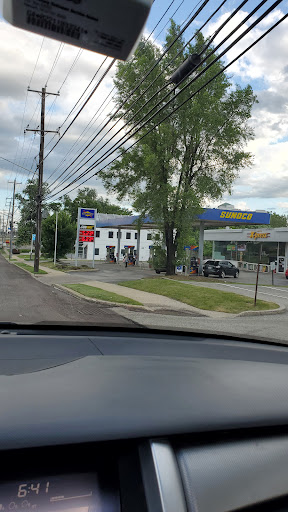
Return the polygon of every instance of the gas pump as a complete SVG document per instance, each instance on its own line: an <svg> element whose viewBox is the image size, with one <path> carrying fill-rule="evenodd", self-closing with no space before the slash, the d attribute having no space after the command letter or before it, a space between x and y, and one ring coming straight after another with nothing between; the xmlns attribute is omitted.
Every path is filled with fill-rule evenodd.
<svg viewBox="0 0 288 512"><path fill-rule="evenodd" d="M116 258L115 257L115 246L106 246L106 258L107 262L115 263Z"/></svg>
<svg viewBox="0 0 288 512"><path fill-rule="evenodd" d="M126 256L128 257L128 265L133 265L136 260L134 254L134 252L135 246L124 246Z"/></svg>

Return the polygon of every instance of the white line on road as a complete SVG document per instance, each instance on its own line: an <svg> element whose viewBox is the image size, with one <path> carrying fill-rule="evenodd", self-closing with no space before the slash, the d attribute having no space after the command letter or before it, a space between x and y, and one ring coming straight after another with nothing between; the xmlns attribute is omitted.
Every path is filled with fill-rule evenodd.
<svg viewBox="0 0 288 512"><path fill-rule="evenodd" d="M253 290L240 287L240 286L231 285L223 283L219 283L219 285L225 286L250 292L253 293ZM274 297L283 298L287 300L288 297L286 296L277 295L269 293L266 293L258 290L258 293L261 294L268 295L270 297Z"/></svg>

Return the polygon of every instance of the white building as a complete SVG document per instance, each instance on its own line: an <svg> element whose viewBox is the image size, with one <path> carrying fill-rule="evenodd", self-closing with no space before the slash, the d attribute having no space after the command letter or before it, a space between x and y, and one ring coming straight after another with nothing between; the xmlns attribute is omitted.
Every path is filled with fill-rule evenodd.
<svg viewBox="0 0 288 512"><path fill-rule="evenodd" d="M96 227L95 234L95 260L104 260L111 261L117 257L119 247L118 238L120 232L120 244L119 259L121 262L126 254L137 257L137 247L139 250L139 261L148 261L149 259L153 242L153 237L155 230L141 229L139 233L137 229L128 228L122 229L110 227ZM83 243L82 249L85 259L92 260L93 254L93 245L92 241L87 243ZM140 233L140 244L137 245L139 234Z"/></svg>
<svg viewBox="0 0 288 512"><path fill-rule="evenodd" d="M79 218L79 245L78 258L82 259L93 260L93 252L95 249L95 260L112 261L122 261L126 255L137 262L147 262L152 255L152 248L154 236L158 231L148 218L139 231L137 224L138 220L138 216L119 215L95 213L95 218L89 222L89 218L94 215L93 210L85 209L82 215L90 213L87 219ZM95 221L95 240L88 241L84 239L90 238L90 232L94 230L94 219Z"/></svg>

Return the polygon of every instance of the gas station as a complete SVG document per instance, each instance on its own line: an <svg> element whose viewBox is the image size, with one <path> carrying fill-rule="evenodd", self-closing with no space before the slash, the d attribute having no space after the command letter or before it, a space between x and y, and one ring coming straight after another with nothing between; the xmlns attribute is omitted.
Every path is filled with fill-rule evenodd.
<svg viewBox="0 0 288 512"><path fill-rule="evenodd" d="M233 208L232 205L224 205L218 208L207 208L191 222L191 227L199 227L199 246L185 246L186 254L196 257L199 263L199 273L202 273L204 240L211 240L213 244L213 259L230 259L239 261L239 267L244 255L243 243L248 241L258 246L260 242L278 243L274 259L274 245L270 260L278 261L277 266L279 272L287 268L288 252L288 228L263 229L263 225L270 226L270 214L265 211L245 211ZM76 246L77 256L75 260L76 265L79 253L79 243L82 244L82 254L85 259L94 260L95 252L95 239L103 234L101 242L103 247L102 257L98 249L100 258L120 262L122 255L134 256L138 266L140 261L148 261L152 249L150 232L158 232L157 225L151 218L140 219L138 215L133 216L96 213L97 211L89 208L79 209ZM115 242L110 240L115 235ZM247 229L247 225L251 225L251 229ZM263 247L259 256L263 255Z"/></svg>

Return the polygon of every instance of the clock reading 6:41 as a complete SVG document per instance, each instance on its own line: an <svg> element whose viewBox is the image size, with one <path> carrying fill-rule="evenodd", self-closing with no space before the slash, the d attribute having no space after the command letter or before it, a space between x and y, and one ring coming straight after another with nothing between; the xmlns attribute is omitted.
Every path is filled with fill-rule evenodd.
<svg viewBox="0 0 288 512"><path fill-rule="evenodd" d="M18 486L18 492L17 496L20 498L25 498L28 494L28 493L32 492L38 495L41 489L43 492L48 493L49 489L49 482L45 482L47 483L40 483L30 484L24 483Z"/></svg>

